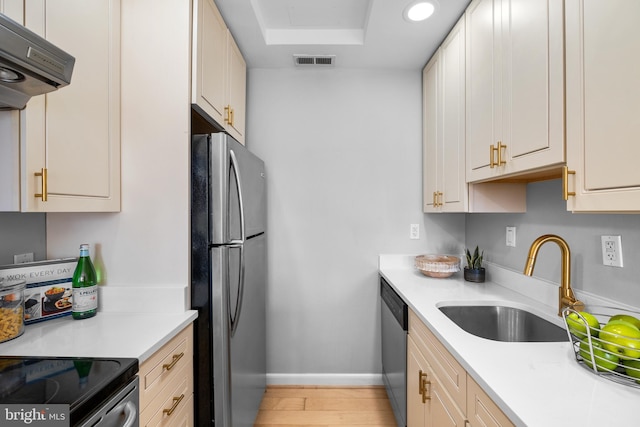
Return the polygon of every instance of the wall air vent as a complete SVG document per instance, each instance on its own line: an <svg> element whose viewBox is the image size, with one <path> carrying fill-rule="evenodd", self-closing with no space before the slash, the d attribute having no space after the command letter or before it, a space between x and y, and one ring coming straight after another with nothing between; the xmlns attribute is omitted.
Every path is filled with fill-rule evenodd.
<svg viewBox="0 0 640 427"><path fill-rule="evenodd" d="M335 65L335 55L294 55L294 61L296 66L301 67L331 67Z"/></svg>

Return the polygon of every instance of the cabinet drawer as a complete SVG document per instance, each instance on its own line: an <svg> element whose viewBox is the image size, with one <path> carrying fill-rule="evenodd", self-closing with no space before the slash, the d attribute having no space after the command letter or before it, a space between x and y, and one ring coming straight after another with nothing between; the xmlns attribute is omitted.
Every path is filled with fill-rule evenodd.
<svg viewBox="0 0 640 427"><path fill-rule="evenodd" d="M467 391L468 395L467 402L467 417L471 426L504 427L513 427L514 425L509 419L491 399L471 377L468 377L467 386Z"/></svg>
<svg viewBox="0 0 640 427"><path fill-rule="evenodd" d="M409 335L413 337L416 343L424 353L432 369L457 406L464 411L466 407L467 374L465 370L439 341L436 337L422 322L413 311L409 310Z"/></svg>
<svg viewBox="0 0 640 427"><path fill-rule="evenodd" d="M184 375L193 378L193 326L189 325L141 365L139 373L140 381L140 407L143 411L157 396L163 389L169 383L178 376L178 373L184 370Z"/></svg>
<svg viewBox="0 0 640 427"><path fill-rule="evenodd" d="M175 377L146 409L140 415L141 426L149 427L166 426L174 426L193 425L193 383L192 376L186 375L185 370L180 370L180 375ZM191 423L186 422L190 419Z"/></svg>

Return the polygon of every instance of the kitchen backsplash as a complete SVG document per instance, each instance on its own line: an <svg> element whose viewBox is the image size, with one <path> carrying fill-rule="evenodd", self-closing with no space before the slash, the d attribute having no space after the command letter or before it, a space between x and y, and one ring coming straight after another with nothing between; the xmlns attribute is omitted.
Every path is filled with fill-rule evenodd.
<svg viewBox="0 0 640 427"><path fill-rule="evenodd" d="M0 212L0 265L13 264L13 256L17 254L30 253L34 253L34 261L44 260L46 257L46 214L42 213L26 213Z"/></svg>
<svg viewBox="0 0 640 427"><path fill-rule="evenodd" d="M522 273L530 245L540 235L551 233L563 237L570 246L572 258L572 287L635 306L640 308L640 260L637 255L640 251L640 214L574 214L566 210L566 205L562 197L562 188L560 179L529 184L527 190L527 212L522 214L468 214L466 220L466 244L470 247L477 245L484 249L486 260ZM533 276L560 283L560 252L556 244L546 244L540 250ZM604 266L602 262L601 235L621 235L624 268ZM506 247L505 240L507 226L516 226L516 247Z"/></svg>

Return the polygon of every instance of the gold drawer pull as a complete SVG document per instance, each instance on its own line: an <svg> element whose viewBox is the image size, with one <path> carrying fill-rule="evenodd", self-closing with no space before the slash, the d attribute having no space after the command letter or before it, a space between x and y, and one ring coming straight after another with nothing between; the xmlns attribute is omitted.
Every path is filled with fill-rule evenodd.
<svg viewBox="0 0 640 427"><path fill-rule="evenodd" d="M185 396L186 395L182 394L178 397L173 397L173 404L171 408L169 409L164 409L162 413L168 415L166 416L171 416L178 406Z"/></svg>
<svg viewBox="0 0 640 427"><path fill-rule="evenodd" d="M427 394L427 386L430 386L430 381L428 381L428 375L421 370L420 369L419 376L419 390L422 397L422 403L426 403L426 401L431 399L430 395Z"/></svg>
<svg viewBox="0 0 640 427"><path fill-rule="evenodd" d="M172 369L180 359L184 356L184 352L179 353L181 354L174 354L172 359L171 363L167 364L163 364L163 370L165 369L168 371Z"/></svg>
<svg viewBox="0 0 640 427"><path fill-rule="evenodd" d="M41 168L41 172L37 172L33 175L41 177L42 187L42 193L36 194L34 194L34 197L39 198L44 202L46 202L48 197L47 182L47 168Z"/></svg>

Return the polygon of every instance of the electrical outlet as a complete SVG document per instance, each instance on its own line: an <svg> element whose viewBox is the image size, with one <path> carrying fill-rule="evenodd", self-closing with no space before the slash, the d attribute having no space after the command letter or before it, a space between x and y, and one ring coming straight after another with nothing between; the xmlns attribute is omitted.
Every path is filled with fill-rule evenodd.
<svg viewBox="0 0 640 427"><path fill-rule="evenodd" d="M621 242L621 236L605 236L601 236L602 249L603 265L617 267L623 267L623 260Z"/></svg>
<svg viewBox="0 0 640 427"><path fill-rule="evenodd" d="M512 247L516 247L516 227L506 227L506 246Z"/></svg>
<svg viewBox="0 0 640 427"><path fill-rule="evenodd" d="M25 253L23 254L18 254L14 255L14 264L18 264L32 262L34 261L34 254L32 253Z"/></svg>
<svg viewBox="0 0 640 427"><path fill-rule="evenodd" d="M419 239L419 224L410 224L410 239Z"/></svg>

